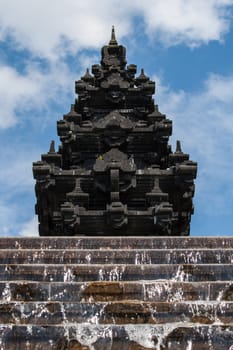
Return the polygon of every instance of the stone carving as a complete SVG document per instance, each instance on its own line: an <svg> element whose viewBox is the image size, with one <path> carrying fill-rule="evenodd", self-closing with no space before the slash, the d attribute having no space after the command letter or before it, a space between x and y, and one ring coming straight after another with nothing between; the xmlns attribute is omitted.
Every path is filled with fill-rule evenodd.
<svg viewBox="0 0 233 350"><path fill-rule="evenodd" d="M177 141L176 151L172 152L168 141L172 131L172 123L164 114L160 113L152 97L155 91L155 83L148 78L142 69L140 76L136 76L137 67L133 64L126 66L126 50L122 45L118 45L113 27L110 43L102 48L101 65L92 65L92 76L88 69L84 76L76 82L75 87L78 96L70 110L57 125L61 143L57 153L52 140L49 152L42 155L41 161L33 163L33 172L36 183L35 187L37 199L36 210L39 220L39 232L41 236L78 235L166 235L188 235L193 208L194 182L197 170L197 164L189 160L189 155L182 152L180 142Z"/></svg>

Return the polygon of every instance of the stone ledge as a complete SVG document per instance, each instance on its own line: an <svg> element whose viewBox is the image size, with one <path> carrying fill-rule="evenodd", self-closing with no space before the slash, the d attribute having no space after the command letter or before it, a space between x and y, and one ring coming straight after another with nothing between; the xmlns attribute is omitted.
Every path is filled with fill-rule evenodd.
<svg viewBox="0 0 233 350"><path fill-rule="evenodd" d="M172 237L142 236L144 237L136 236L129 237L121 236L100 237L92 236L78 236L74 237L6 237L0 238L0 245L1 249L178 249L176 248L183 249L203 248L214 249L233 249L233 237L212 237L195 237L197 236L189 237Z"/></svg>
<svg viewBox="0 0 233 350"><path fill-rule="evenodd" d="M233 249L220 249L198 248L192 249L188 248L184 249L175 248L171 249L101 249L65 249L61 250L57 249L32 249L4 249L0 250L0 260L2 263L13 264L93 264L128 264L132 265L157 264L231 264L233 261Z"/></svg>
<svg viewBox="0 0 233 350"><path fill-rule="evenodd" d="M233 264L180 264L144 265L130 265L122 264L114 265L110 264L98 265L91 264L55 265L38 265L28 264L21 265L13 264L0 265L0 281L21 281L62 282L77 282L100 281L130 281L147 280L154 281L167 280L185 282L212 281L231 281L233 274Z"/></svg>
<svg viewBox="0 0 233 350"><path fill-rule="evenodd" d="M79 303L61 302L29 302L25 303L5 302L0 305L0 324L10 325L15 324L15 325L42 326L57 325L70 326L80 324L96 324L100 325L111 324L119 325L136 324L157 324L157 325L177 323L189 324L193 326L198 325L225 325L233 327L233 302L225 302L227 301L217 302L198 301L192 302L143 302L141 301L123 300L119 302L83 302Z"/></svg>
<svg viewBox="0 0 233 350"><path fill-rule="evenodd" d="M188 350L233 350L233 266L232 262L233 250L233 239L229 237L208 238L174 237L52 237L50 238L22 238L0 239L0 293L1 297L0 316L0 346L2 350L118 350Z"/></svg>
<svg viewBox="0 0 233 350"><path fill-rule="evenodd" d="M127 300L172 302L191 301L225 301L233 301L233 281L221 282L179 282L165 281L150 282L148 281L124 282L111 281L101 282L89 282L85 283L79 282L36 282L28 281L0 282L0 293L2 302L13 301L17 302L42 301L85 302L91 300L98 302Z"/></svg>
<svg viewBox="0 0 233 350"><path fill-rule="evenodd" d="M0 326L1 345L3 349L12 350L23 350L27 349L48 350L77 350L101 350L105 349L136 350L185 350L189 349L196 350L231 350L233 343L233 326L210 325L206 326L198 325L192 325L182 326L182 323L157 325L133 325L117 326L110 324L102 326L98 325L54 326Z"/></svg>

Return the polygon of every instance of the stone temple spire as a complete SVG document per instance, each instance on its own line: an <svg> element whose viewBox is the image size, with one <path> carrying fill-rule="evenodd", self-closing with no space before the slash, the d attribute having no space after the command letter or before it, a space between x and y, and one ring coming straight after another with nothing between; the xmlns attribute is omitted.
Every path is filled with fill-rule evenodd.
<svg viewBox="0 0 233 350"><path fill-rule="evenodd" d="M189 160L189 155L182 152L179 141L174 154L168 142L172 132L172 121L160 112L154 102L155 83L142 70L139 76L135 77L137 67L133 64L126 66L126 48L117 42L113 26L110 41L101 48L101 63L92 65L92 76L88 70L75 84L75 90L78 95L71 107L71 111L58 121L57 128L61 143L56 153L53 141L49 153L41 155L41 161L33 163L33 173L36 180L36 191L37 199L36 210L39 220L39 232L41 236L104 235L175 235L188 235L191 216L193 212L192 198L194 194L194 181L197 170L197 164Z"/></svg>
<svg viewBox="0 0 233 350"><path fill-rule="evenodd" d="M117 46L118 44L118 43L116 39L115 33L115 29L114 26L112 26L111 39L109 42L109 46L114 46L112 45Z"/></svg>
<svg viewBox="0 0 233 350"><path fill-rule="evenodd" d="M102 57L101 61L101 65L108 69L108 68L113 66L118 67L122 69L124 69L125 66L127 62L126 59L126 50L124 46L118 44L115 34L115 29L113 25L112 27L111 38L108 44L108 45L103 46L101 52Z"/></svg>

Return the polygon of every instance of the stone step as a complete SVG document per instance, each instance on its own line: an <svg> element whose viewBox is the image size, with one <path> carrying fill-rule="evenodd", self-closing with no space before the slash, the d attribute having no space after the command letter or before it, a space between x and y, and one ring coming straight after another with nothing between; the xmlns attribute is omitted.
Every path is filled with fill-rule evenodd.
<svg viewBox="0 0 233 350"><path fill-rule="evenodd" d="M0 324L10 325L11 324L47 326L50 325L63 325L69 323L70 325L79 323L94 324L113 324L117 325L130 324L154 324L175 323L180 322L194 324L206 324L233 325L233 302L189 302L172 303L164 302L145 302L139 301L125 300L118 302L101 302L89 303L85 302L78 303L56 302L46 301L48 302L32 302L22 303L8 302L0 304Z"/></svg>
<svg viewBox="0 0 233 350"><path fill-rule="evenodd" d="M32 302L51 301L74 302L87 302L91 300L93 302L108 302L127 300L161 302L209 301L233 301L233 282L186 282L164 281L148 282L150 281L120 282L109 281L78 283L80 282L19 282L0 282L0 294L2 302Z"/></svg>
<svg viewBox="0 0 233 350"><path fill-rule="evenodd" d="M1 264L83 264L161 264L229 264L233 263L233 249L178 249L138 249L134 250L128 249L104 249L100 250L82 249L66 249L62 250L44 249L10 249L0 250L0 260Z"/></svg>
<svg viewBox="0 0 233 350"><path fill-rule="evenodd" d="M0 265L0 281L21 281L19 280L30 281L59 282L75 282L98 281L127 281L150 280L167 280L184 282L213 281L231 281L233 277L233 264L185 264L181 265L177 264L171 264L155 265L151 264L143 265L115 265L111 264L99 265L90 264L56 265L25 264L25 265L10 264L8 265Z"/></svg>
<svg viewBox="0 0 233 350"><path fill-rule="evenodd" d="M9 350L30 350L34 349L39 350L75 350L119 350L190 350L232 350L233 346L233 327L230 325L195 325L180 322L176 324L152 325L123 325L119 326L110 324L102 325L89 325L81 324L61 326L48 326L44 327L39 325L27 326L12 325L8 326L0 326L0 330L1 348Z"/></svg>
<svg viewBox="0 0 233 350"><path fill-rule="evenodd" d="M21 237L23 238L10 237L0 238L0 250L7 249L76 249L153 249L201 249L233 249L233 237L160 237L150 237L152 236L144 237L137 236L135 237L116 236L108 237L90 237L78 236L76 237L35 237L31 238Z"/></svg>
<svg viewBox="0 0 233 350"><path fill-rule="evenodd" d="M229 237L111 237L51 237L47 238L0 238L0 350L120 350L201 350L233 350L233 238Z"/></svg>

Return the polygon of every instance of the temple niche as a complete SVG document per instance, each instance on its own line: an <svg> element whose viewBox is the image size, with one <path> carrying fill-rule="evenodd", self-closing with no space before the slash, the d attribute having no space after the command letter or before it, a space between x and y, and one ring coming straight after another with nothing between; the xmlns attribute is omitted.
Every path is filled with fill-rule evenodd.
<svg viewBox="0 0 233 350"><path fill-rule="evenodd" d="M37 198L36 213L38 215L40 236L106 235L189 235L191 217L193 210L194 181L197 171L197 163L189 160L189 155L182 152L179 140L174 153L168 143L172 130L172 121L160 112L152 97L155 92L155 83L142 71L136 76L137 68L133 63L127 66L125 46L118 45L113 28L110 43L102 48L100 65L93 65L91 75L89 70L74 84L78 97L68 113L56 124L61 143L57 152L53 140L48 153L42 155L41 161L33 163L33 172L36 183L35 189Z"/></svg>

